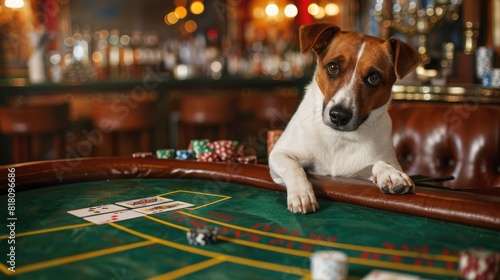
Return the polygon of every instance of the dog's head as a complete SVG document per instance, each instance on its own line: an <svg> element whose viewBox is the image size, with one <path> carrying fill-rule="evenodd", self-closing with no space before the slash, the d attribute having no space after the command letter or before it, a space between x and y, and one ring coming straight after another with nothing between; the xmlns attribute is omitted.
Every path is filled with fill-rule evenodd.
<svg viewBox="0 0 500 280"><path fill-rule="evenodd" d="M299 31L301 53L306 54L313 50L317 57L317 69L315 79L324 96L322 117L325 124L337 130L344 131L354 131L369 117L371 111L385 105L390 98L392 86L397 78L402 78L412 71L418 64L420 60L419 55L414 49L398 39L391 38L386 41L378 38L353 32L344 32L334 25L326 23L317 23L301 26Z"/></svg>

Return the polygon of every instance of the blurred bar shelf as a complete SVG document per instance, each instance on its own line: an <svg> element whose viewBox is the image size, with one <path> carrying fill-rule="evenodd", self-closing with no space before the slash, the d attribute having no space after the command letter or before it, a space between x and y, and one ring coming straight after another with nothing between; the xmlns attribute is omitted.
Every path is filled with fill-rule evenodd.
<svg viewBox="0 0 500 280"><path fill-rule="evenodd" d="M471 84L466 85L431 86L394 85L392 89L393 93L393 100L400 101L426 101L445 102L485 104L500 104L500 88L486 88L479 85Z"/></svg>
<svg viewBox="0 0 500 280"><path fill-rule="evenodd" d="M156 91L167 90L202 89L212 88L217 89L246 88L244 87L259 88L282 87L302 87L309 82L310 78L303 78L284 80L274 80L270 78L255 78L233 77L223 78L216 80L209 78L192 78L183 80L171 79L167 79L159 76L151 75L139 80L117 80L95 81L71 84L61 83L53 83L31 84L24 78L0 79L0 90L2 97L15 94L70 91L118 91L131 90L138 86L143 87L147 90L152 90Z"/></svg>
<svg viewBox="0 0 500 280"><path fill-rule="evenodd" d="M282 80L276 80L269 78L259 78L229 77L216 80L202 77L182 80L168 79L153 74L140 80L116 80L96 81L74 84L57 83L29 84L26 78L0 79L0 104L5 104L10 97L22 95L32 95L54 93L74 93L78 92L99 93L132 91L138 88L148 91L155 91L161 93L180 90L207 90L240 89L244 88L263 89L290 87L296 87L302 94L304 88L310 81L310 77ZM465 85L431 86L393 85L393 100L404 100L446 102L473 102L489 104L500 104L500 88L487 88L474 84Z"/></svg>

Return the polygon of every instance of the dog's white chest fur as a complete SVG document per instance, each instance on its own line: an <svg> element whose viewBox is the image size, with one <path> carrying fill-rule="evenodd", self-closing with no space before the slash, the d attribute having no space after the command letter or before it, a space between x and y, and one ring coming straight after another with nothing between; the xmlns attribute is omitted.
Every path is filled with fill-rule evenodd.
<svg viewBox="0 0 500 280"><path fill-rule="evenodd" d="M324 175L370 179L371 175L371 165L384 154L383 158L394 158L391 140L386 136L390 134L391 120L386 111L386 106L379 108L371 113L369 118L355 131L344 132L335 130L325 125L322 121L322 108L323 96L314 79L306 91L306 95L275 147L277 149L287 150L308 172L320 175ZM390 163L398 165L397 161Z"/></svg>

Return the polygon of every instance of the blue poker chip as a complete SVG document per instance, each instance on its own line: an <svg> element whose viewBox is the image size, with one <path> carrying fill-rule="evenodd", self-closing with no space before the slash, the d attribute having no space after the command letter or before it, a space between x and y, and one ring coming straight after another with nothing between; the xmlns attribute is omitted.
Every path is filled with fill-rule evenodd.
<svg viewBox="0 0 500 280"><path fill-rule="evenodd" d="M181 160L187 160L192 158L192 153L187 150L177 150L176 153L176 159Z"/></svg>

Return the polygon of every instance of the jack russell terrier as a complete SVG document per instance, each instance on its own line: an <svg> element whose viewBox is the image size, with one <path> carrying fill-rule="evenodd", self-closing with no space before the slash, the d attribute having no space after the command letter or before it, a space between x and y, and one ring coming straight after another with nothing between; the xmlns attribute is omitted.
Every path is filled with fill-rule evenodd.
<svg viewBox="0 0 500 280"><path fill-rule="evenodd" d="M271 152L269 158L270 173L274 181L286 187L288 210L294 213L302 213L315 212L319 207L311 184L306 177L306 173L364 179L373 181L383 193L402 194L412 192L415 184L402 170L398 162L391 137L392 124L387 108L391 98L391 89L397 78L402 78L412 71L419 63L419 54L407 44L395 38L384 40L363 34L342 31L336 26L325 22L301 26L299 31L300 49L302 54L306 54L313 50L317 58L317 67L311 83L307 87L303 100Z"/></svg>

